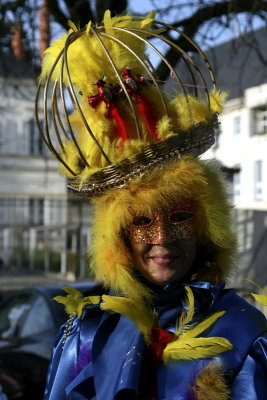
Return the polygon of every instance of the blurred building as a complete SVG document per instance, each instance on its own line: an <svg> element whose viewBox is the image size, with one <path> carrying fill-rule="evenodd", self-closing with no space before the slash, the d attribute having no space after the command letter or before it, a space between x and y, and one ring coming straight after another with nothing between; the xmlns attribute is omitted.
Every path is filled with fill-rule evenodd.
<svg viewBox="0 0 267 400"><path fill-rule="evenodd" d="M241 287L247 285L242 279L246 277L254 280L263 286L267 284L267 67L267 52L266 27L257 31L223 44L211 50L208 56L215 69L218 87L223 90L229 91L229 95L222 115L216 143L206 156L217 158L223 165L232 169L234 173L232 177L232 192L235 208L233 213L235 228L238 234L239 248L239 270L232 280Z"/></svg>
<svg viewBox="0 0 267 400"><path fill-rule="evenodd" d="M86 262L85 257L88 241L89 205L79 200L71 199L67 193L65 178L58 174L58 163L50 155L43 142L37 129L34 114L37 72L31 64L10 54L2 53L0 64L0 232L0 273L21 272L51 272L71 277L84 276Z"/></svg>

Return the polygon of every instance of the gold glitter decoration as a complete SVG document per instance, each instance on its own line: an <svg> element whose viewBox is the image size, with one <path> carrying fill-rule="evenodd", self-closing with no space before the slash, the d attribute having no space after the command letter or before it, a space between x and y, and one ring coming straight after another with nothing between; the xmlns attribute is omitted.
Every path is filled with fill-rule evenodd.
<svg viewBox="0 0 267 400"><path fill-rule="evenodd" d="M129 229L129 235L130 239L137 243L148 244L153 244L170 243L177 240L189 238L195 230L195 222L192 208L189 206L182 206L165 211L152 213L152 216L142 215L134 215L132 223Z"/></svg>

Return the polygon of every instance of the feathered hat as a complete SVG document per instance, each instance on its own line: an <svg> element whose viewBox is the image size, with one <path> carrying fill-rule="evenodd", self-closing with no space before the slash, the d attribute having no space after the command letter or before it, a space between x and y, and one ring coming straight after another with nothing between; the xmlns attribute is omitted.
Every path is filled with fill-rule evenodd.
<svg viewBox="0 0 267 400"><path fill-rule="evenodd" d="M68 34L57 40L46 50L37 94L36 107L37 122L45 143L60 162L60 171L67 176L69 189L79 195L92 198L95 206L95 214L92 231L91 266L97 280L114 290L133 297L147 294L146 290L134 276L131 255L122 234L131 222L132 215L130 211L147 212L176 200L190 199L193 203L200 247L207 248L215 268L211 271L204 268L198 277L217 281L225 278L230 269L234 244L229 215L230 208L217 169L197 157L205 151L214 143L214 132L225 95L216 90L214 76L209 63L201 49L180 30L154 19L154 12L145 17L121 16L111 18L110 11L105 12L103 23L94 26L90 23L83 29L79 29L71 22ZM163 83L157 78L155 65L160 60L170 70L171 93L166 94ZM182 37L201 58L203 71L193 58L172 40L173 35ZM175 71L163 54L170 51L180 59L181 72ZM40 118L39 98L43 89L44 93L43 117Z"/></svg>

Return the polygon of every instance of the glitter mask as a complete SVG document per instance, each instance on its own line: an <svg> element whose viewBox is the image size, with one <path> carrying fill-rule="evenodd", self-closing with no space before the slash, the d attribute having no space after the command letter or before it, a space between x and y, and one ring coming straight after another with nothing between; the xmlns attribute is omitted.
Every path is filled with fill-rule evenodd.
<svg viewBox="0 0 267 400"><path fill-rule="evenodd" d="M173 209L163 212L156 212L149 216L140 214L133 216L132 224L129 229L129 235L130 239L137 243L150 244L170 243L174 241L190 237L194 231L194 216L192 207L189 205L172 208Z"/></svg>

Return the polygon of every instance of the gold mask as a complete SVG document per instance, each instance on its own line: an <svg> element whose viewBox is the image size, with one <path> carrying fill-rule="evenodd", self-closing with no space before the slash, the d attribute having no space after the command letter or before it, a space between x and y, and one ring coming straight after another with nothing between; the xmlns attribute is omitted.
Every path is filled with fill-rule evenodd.
<svg viewBox="0 0 267 400"><path fill-rule="evenodd" d="M133 215L132 223L129 228L129 235L130 239L138 243L160 244L165 243L170 243L174 241L190 237L195 229L193 207L189 204L181 206L180 205L173 208L156 212L149 216L142 214Z"/></svg>

